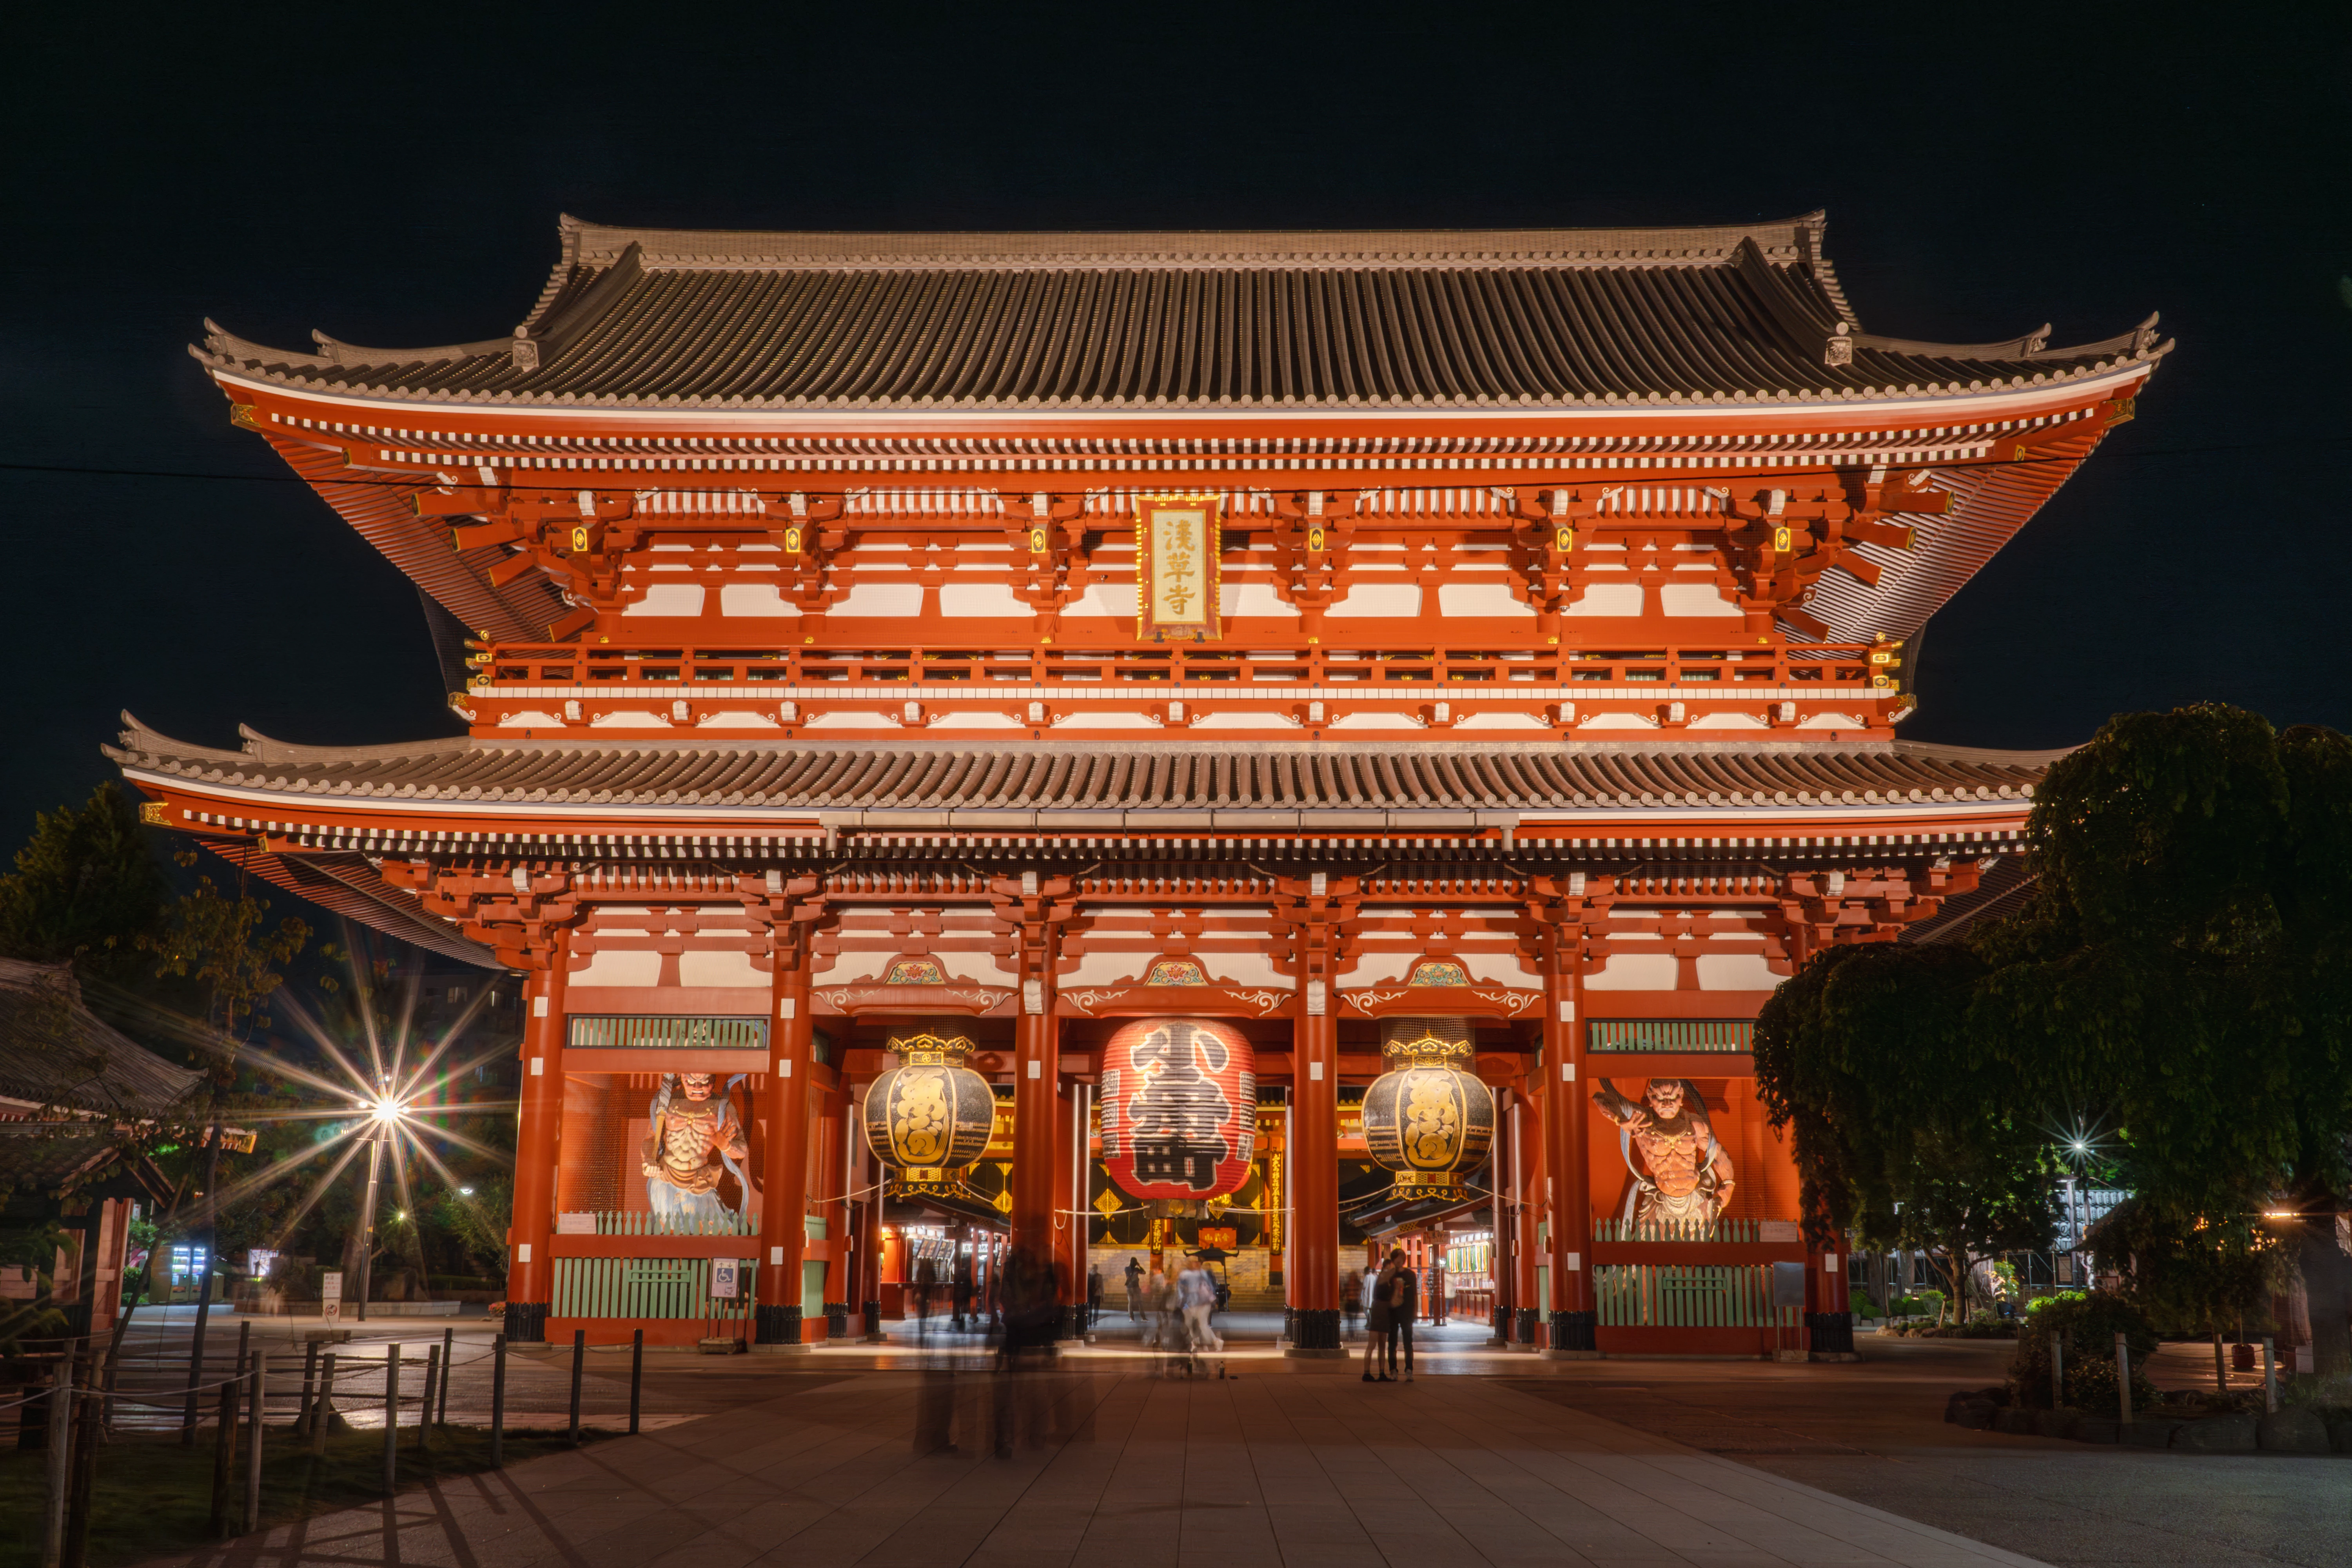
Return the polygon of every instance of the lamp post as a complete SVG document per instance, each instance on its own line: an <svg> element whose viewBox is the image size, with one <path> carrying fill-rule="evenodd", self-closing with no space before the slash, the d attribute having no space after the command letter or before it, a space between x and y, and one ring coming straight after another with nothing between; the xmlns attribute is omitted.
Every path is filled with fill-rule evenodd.
<svg viewBox="0 0 2352 1568"><path fill-rule="evenodd" d="M378 1128L364 1135L368 1145L368 1169L362 1220L362 1233L358 1287L357 1321L366 1322L368 1316L373 1247L378 1198L383 1131Z"/></svg>
<svg viewBox="0 0 2352 1568"><path fill-rule="evenodd" d="M368 1170L362 1220L362 1241L358 1286L357 1321L366 1322L371 1285L373 1248L378 1203L381 1162L383 1152L404 1109L393 1097L389 1079L381 1081L378 1097L370 1110L374 1124L363 1137L368 1144Z"/></svg>

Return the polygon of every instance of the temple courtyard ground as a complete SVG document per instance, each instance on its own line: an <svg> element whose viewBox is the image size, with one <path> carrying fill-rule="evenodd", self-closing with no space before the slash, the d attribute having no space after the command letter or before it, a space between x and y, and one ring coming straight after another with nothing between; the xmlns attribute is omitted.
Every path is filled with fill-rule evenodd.
<svg viewBox="0 0 2352 1568"><path fill-rule="evenodd" d="M1252 1568L1260 1563L1444 1568L1470 1563L1659 1564L2336 1564L2352 1538L2352 1462L2341 1457L2200 1455L2106 1447L1960 1429L1940 1420L1948 1393L2000 1381L2006 1342L1865 1339L1854 1365L1618 1360L1565 1363L1485 1349L1483 1327L1425 1328L1418 1380L1366 1386L1353 1365L1276 1355L1268 1319L1227 1323L1230 1353L1199 1376L1171 1376L1120 1321L1045 1372L995 1374L979 1338L898 1330L892 1343L726 1358L649 1352L645 1366L643 1433L421 1489L167 1561L202 1565L279 1564L731 1568L761 1561L797 1568L1107 1563L1122 1568ZM569 1395L571 1353L562 1347L511 1355L509 1401L519 1425L561 1424ZM488 1416L488 1334L478 1320L459 1329L451 1423ZM625 1422L626 1351L589 1354L582 1401L591 1426ZM443 1323L374 1323L341 1352L353 1368L394 1331L419 1354ZM132 1337L165 1376L184 1313L154 1314ZM364 1426L368 1382L353 1370L347 1412ZM259 1331L292 1350L306 1324L279 1321ZM2193 1376L2195 1357L2163 1370Z"/></svg>

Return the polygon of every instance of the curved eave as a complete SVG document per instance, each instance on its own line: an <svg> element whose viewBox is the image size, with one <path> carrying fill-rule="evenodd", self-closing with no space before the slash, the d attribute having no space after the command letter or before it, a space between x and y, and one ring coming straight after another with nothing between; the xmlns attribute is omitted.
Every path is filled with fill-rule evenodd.
<svg viewBox="0 0 2352 1568"><path fill-rule="evenodd" d="M1990 420L2116 395L2120 388L2148 377L2173 345L2168 342L2126 361L2003 386L1912 385L1848 392L1828 390L1782 400L1726 395L1706 402L1666 397L1440 404L1160 402L1129 405L1059 405L1037 401L761 403L741 399L675 399L642 404L616 399L530 398L332 386L205 359L216 383L249 394L268 394L325 407L436 412L508 423L609 426L617 422L650 432L727 429L746 434L835 433L845 429L956 431L1225 423L1260 432L1281 427L1410 423L1472 428L1505 424L1554 425L1718 422L1748 428L1760 423L1799 427L1864 414L1873 421L1897 421L1916 412L1951 420L1966 408L1978 420Z"/></svg>

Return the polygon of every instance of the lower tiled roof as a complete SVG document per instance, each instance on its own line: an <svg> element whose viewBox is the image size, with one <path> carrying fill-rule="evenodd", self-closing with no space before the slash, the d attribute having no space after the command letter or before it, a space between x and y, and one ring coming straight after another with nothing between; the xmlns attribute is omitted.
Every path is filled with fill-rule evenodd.
<svg viewBox="0 0 2352 1568"><path fill-rule="evenodd" d="M1769 742L1505 743L1443 741L1297 745L1172 741L1134 744L900 742L587 743L470 739L345 749L291 746L252 735L241 752L190 745L151 731L127 717L122 743L107 753L130 772L289 795L455 803L494 802L581 807L666 805L813 811L1332 809L1544 811L1633 806L1718 807L1860 805L2026 798L2057 753L1995 752L1897 742L1871 745Z"/></svg>

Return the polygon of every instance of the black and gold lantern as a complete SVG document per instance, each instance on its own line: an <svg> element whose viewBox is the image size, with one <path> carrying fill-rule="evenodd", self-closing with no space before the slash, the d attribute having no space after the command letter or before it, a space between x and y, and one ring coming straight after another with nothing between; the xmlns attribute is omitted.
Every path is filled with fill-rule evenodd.
<svg viewBox="0 0 2352 1568"><path fill-rule="evenodd" d="M862 1109L868 1147L905 1186L939 1187L950 1185L956 1174L979 1161L989 1142L996 1110L993 1090L986 1079L963 1064L973 1048L968 1037L921 1032L891 1037L887 1045L901 1064L880 1074L868 1088Z"/></svg>
<svg viewBox="0 0 2352 1568"><path fill-rule="evenodd" d="M1495 1117L1493 1091L1470 1070L1474 1054L1470 1027L1466 1019L1400 1017L1382 1021L1382 1047L1385 1070L1367 1089L1361 1110L1367 1150L1376 1163L1394 1173L1393 1192L1399 1197L1464 1198L1465 1177L1485 1161L1492 1142Z"/></svg>

